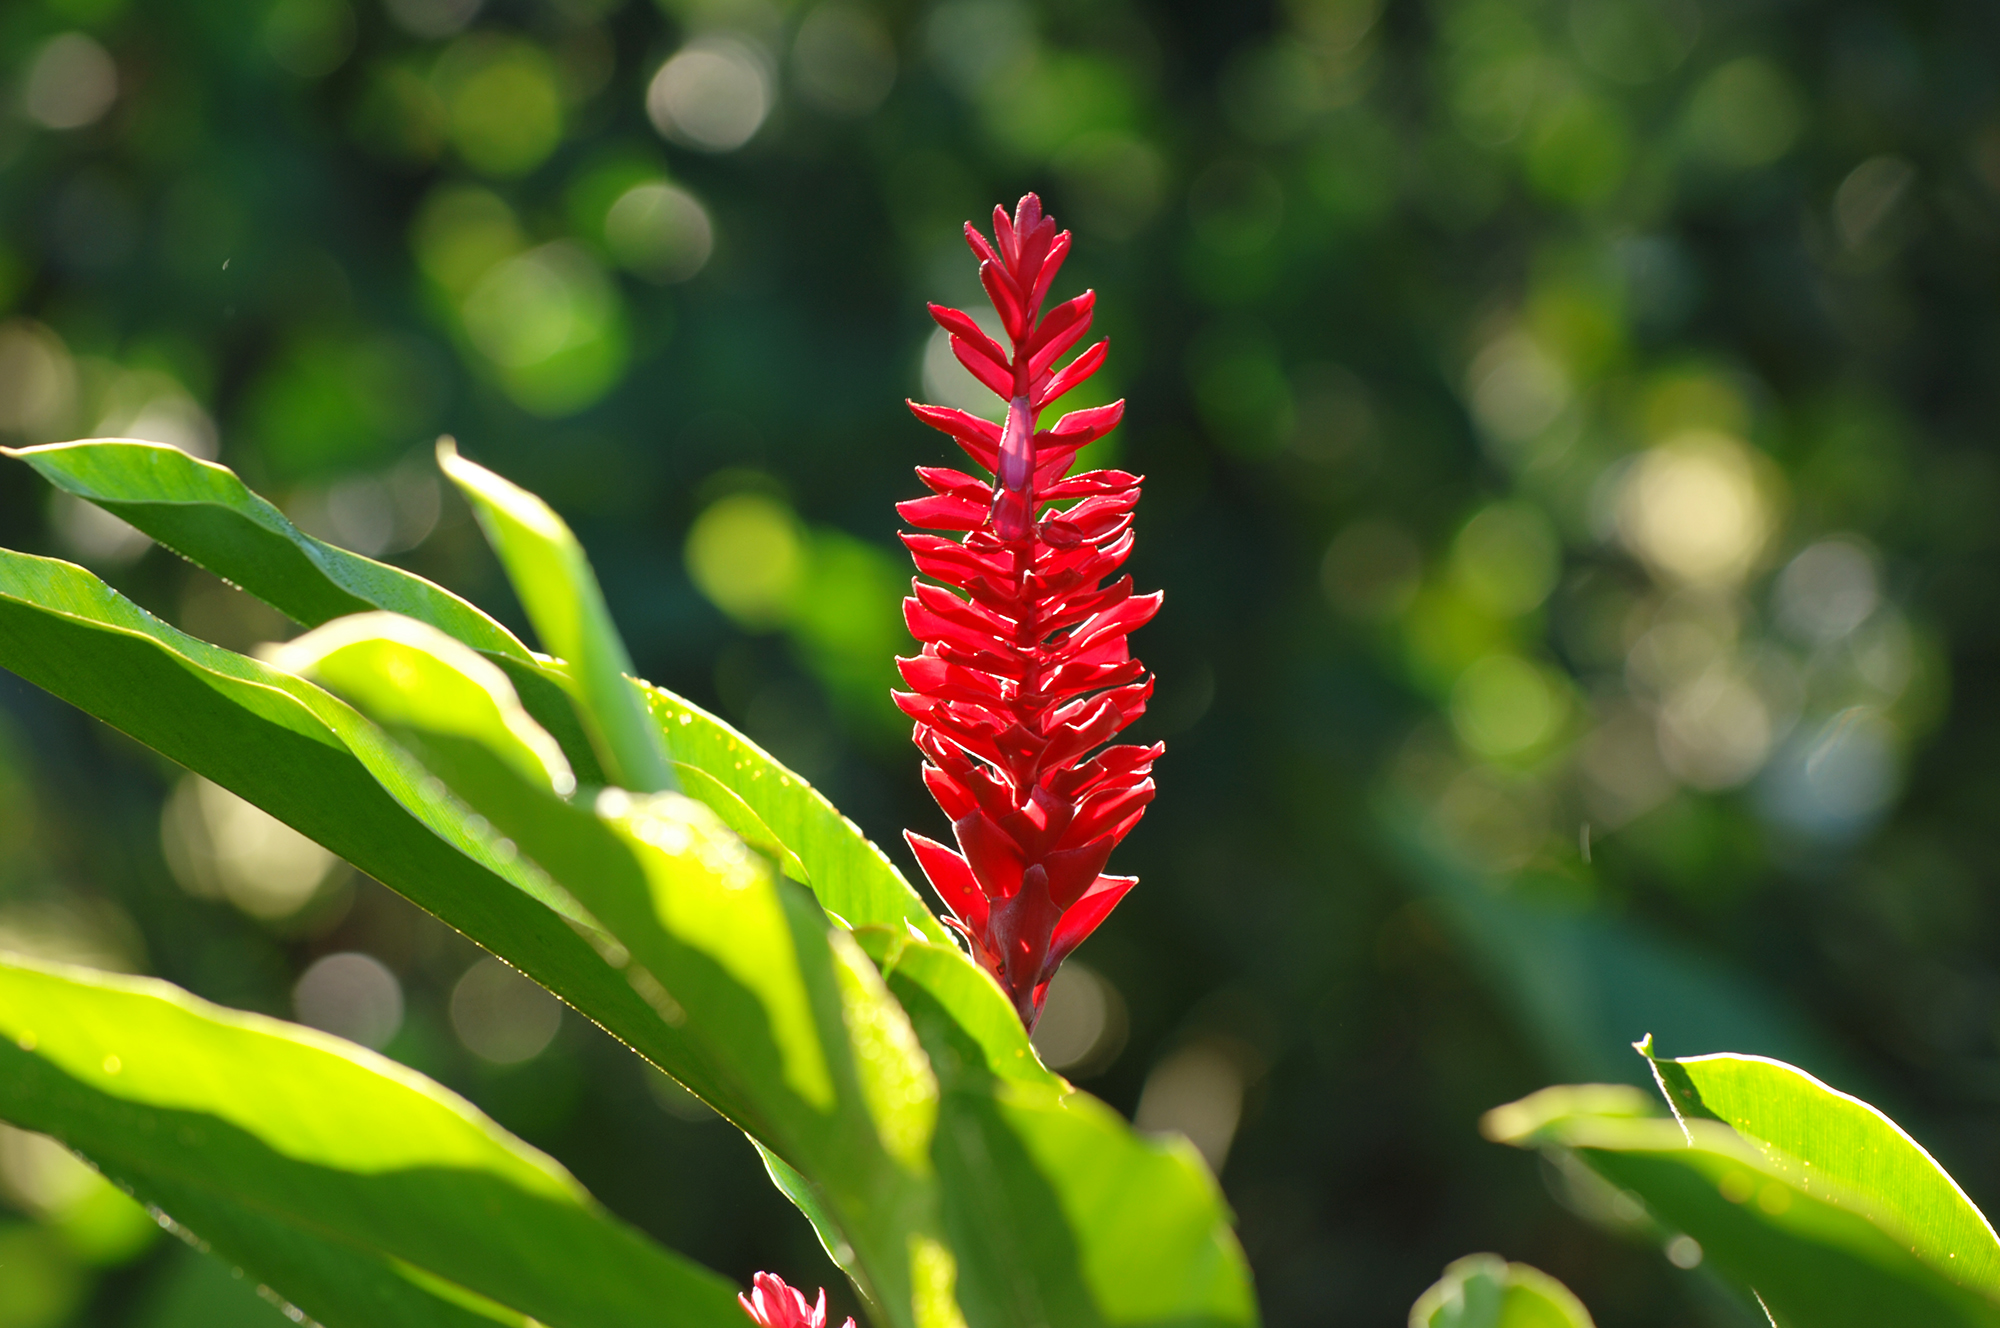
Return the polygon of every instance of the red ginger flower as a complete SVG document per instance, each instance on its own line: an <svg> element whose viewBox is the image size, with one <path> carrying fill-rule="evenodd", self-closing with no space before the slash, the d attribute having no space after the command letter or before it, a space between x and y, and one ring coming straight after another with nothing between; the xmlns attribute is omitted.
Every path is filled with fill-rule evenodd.
<svg viewBox="0 0 2000 1328"><path fill-rule="evenodd" d="M817 1304L809 1306L800 1291L792 1288L774 1274L759 1271L753 1278L753 1288L749 1296L739 1293L738 1300L748 1316L762 1328L826 1328L826 1298L824 1288L820 1291ZM854 1321L850 1316L843 1328L854 1328Z"/></svg>
<svg viewBox="0 0 2000 1328"><path fill-rule="evenodd" d="M1036 427L1043 408L1096 372L1109 344L1100 340L1059 370L1054 363L1088 331L1095 297L1089 290L1042 315L1042 304L1071 243L1028 193L1010 218L996 207L994 244L968 222L965 233L1010 346L1003 349L960 310L930 305L960 362L1008 404L1005 427L954 409L909 403L918 418L951 436L997 483L945 468L917 468L933 496L898 504L912 525L963 535L903 534L919 572L965 594L917 580L904 604L908 628L924 643L918 657L896 661L910 691L894 698L915 721L914 740L927 757L923 779L952 824L959 851L906 831L917 858L979 962L996 978L1031 1031L1056 968L1104 919L1137 879L1102 875L1110 852L1138 821L1155 793L1150 769L1163 747L1102 746L1144 711L1153 681L1129 652L1127 634L1157 613L1161 595L1134 595L1130 576L1102 584L1127 558L1140 478L1103 469L1064 478L1078 450L1118 425L1124 402L1070 412L1046 430Z"/></svg>

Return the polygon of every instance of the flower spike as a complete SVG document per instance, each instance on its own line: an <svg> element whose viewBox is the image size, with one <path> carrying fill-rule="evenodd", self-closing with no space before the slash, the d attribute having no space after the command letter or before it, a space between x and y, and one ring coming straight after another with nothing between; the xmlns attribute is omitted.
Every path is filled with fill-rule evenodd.
<svg viewBox="0 0 2000 1328"><path fill-rule="evenodd" d="M754 1277L752 1291L747 1295L739 1293L738 1301L750 1319L762 1328L826 1328L826 1295L822 1287L816 1304L808 1305L802 1293L792 1288L774 1274L759 1271ZM856 1328L851 1316L843 1328Z"/></svg>
<svg viewBox="0 0 2000 1328"><path fill-rule="evenodd" d="M1162 746L1105 745L1144 711L1153 681L1130 654L1127 636L1158 612L1161 595L1135 595L1129 576L1105 585L1128 556L1140 478L1109 469L1065 477L1079 448L1109 433L1122 419L1123 402L1075 411L1042 429L1041 412L1100 368L1109 344L1101 339L1059 369L1055 363L1089 331L1095 294L1087 291L1043 314L1042 308L1071 244L1031 192L1011 215L996 207L992 241L967 222L966 237L1009 344L1001 346L961 310L930 306L960 362L1007 405L1002 425L948 408L909 403L917 418L952 437L993 483L944 467L917 468L932 496L899 503L898 512L914 526L950 534L904 534L921 579L904 603L906 622L923 649L896 664L911 690L894 694L925 757L924 781L950 822L957 849L906 831L919 863L979 962L999 983L1032 1031L1056 969L1136 882L1102 873L1112 850L1137 823L1155 792L1150 770Z"/></svg>

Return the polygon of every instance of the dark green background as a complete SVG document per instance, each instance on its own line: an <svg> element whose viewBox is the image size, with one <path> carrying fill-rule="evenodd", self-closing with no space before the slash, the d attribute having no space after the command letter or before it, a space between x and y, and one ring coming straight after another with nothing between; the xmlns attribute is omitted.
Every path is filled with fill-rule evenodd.
<svg viewBox="0 0 2000 1328"><path fill-rule="evenodd" d="M1653 1030L1668 1050L1781 1053L1890 1107L1984 1203L2000 1197L2000 937L1993 933L1996 619L2000 12L1984 1L1431 0L1187 3L703 4L686 0L490 0L460 32L425 36L380 0L19 0L0 12L0 442L122 433L201 440L302 521L349 539L404 501L390 556L519 622L495 565L452 500L417 546L434 435L549 497L588 544L641 671L745 726L899 855L902 826L941 831L887 693L901 561L892 506L948 448L900 405L923 392L924 299L977 299L958 224L1032 187L1078 239L1058 294L1095 286L1113 352L1103 380L1131 403L1112 455L1149 478L1131 570L1167 607L1135 640L1161 690L1137 737L1167 739L1156 808L1114 860L1143 883L1080 956L1122 993L1130 1040L1083 1084L1129 1114L1155 1065L1193 1046L1245 1087L1224 1178L1271 1324L1393 1324L1451 1257L1490 1248L1563 1277L1608 1327L1754 1322L1640 1235L1602 1229L1535 1159L1478 1140L1480 1111L1555 1080L1638 1075L1621 1043ZM472 947L365 881L280 924L186 897L159 850L167 765L12 679L0 678L0 934L160 974L218 1001L290 1015L293 978L320 954L364 949L398 972L411 1012L391 1049L558 1156L616 1211L731 1276L838 1277L733 1133L662 1111L631 1058L575 1020L535 1062L496 1070L458 1045L444 1009ZM286 633L283 624L156 548L125 561L89 544L25 467L6 463L0 539L85 562L170 621L236 648ZM762 68L774 106L746 145L712 152L661 136L645 111L654 71L691 40ZM731 618L695 585L683 550L701 512L747 495L796 524L789 594ZM219 1323L237 1291L167 1244L82 1282L75 1324ZM663 283L605 217L628 187L666 180L706 208L714 252L693 276ZM71 128L94 55L115 68L116 96Z"/></svg>

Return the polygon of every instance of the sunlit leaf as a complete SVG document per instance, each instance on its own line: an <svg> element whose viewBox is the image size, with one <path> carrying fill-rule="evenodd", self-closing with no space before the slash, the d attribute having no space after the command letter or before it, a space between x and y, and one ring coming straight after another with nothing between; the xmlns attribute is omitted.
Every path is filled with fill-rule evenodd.
<svg viewBox="0 0 2000 1328"><path fill-rule="evenodd" d="M881 1288L885 1268L908 1288L887 1298L891 1316L913 1311L949 1328L955 1302L975 1328L1015 1322L1020 1305L1043 1304L1063 1323L1254 1323L1247 1273L1212 1181L1190 1149L1141 1141L1121 1119L1041 1068L998 988L948 943L914 940L943 934L894 867L818 794L719 722L662 693L643 692L673 744L739 801L789 852L843 919L908 946L887 971L932 1059L953 1057L929 1156L945 1192L947 1241L908 1237L889 1204L858 1220L840 1171L865 1171L879 1144L826 1163L827 1150L786 1151L815 1174L793 1173L828 1203L821 1226L838 1257L854 1231L865 1248L850 1261L864 1288ZM657 832L724 843L680 808L641 799L607 817L562 801L545 750L532 741L543 789L522 778L530 763L487 754L486 777L596 824L623 823L626 875L597 877L574 893L553 881L526 836L503 839L489 817L475 836L457 798L346 706L303 680L189 639L131 607L80 568L17 556L0 558L0 661L240 792L426 906L578 1005L739 1123L783 1139L811 1131L780 1128L690 1040L690 1007L664 982L639 999L626 977L546 910L566 912L616 964L629 962L624 934L660 925L618 910L674 891L630 873L632 842ZM794 940L823 934L833 957L807 966L818 1029L830 1007L849 1028L882 1007L868 992L867 965L801 896L790 896L766 871ZM867 1085L851 1077L852 1051L823 1036L838 1097L881 1105L897 1096L894 1074ZM458 723L458 755L487 750L462 720L475 711L489 723L510 712L466 692L435 712L440 723ZM997 1267L991 1252L1010 1248L1021 1232L1033 1233L1020 1266ZM451 735L435 733L413 746L440 766ZM994 1159L1005 1157L1009 1190L992 1192ZM476 869L455 861L447 840L480 858ZM739 927L720 926L707 943L723 946ZM384 712L403 740L411 727ZM405 722L433 713L406 708Z"/></svg>
<svg viewBox="0 0 2000 1328"><path fill-rule="evenodd" d="M1816 1177L1807 1182L1797 1162L1774 1163L1760 1147L1715 1120L1648 1118L1637 1114L1636 1090L1622 1089L1609 1099L1601 1088L1550 1089L1489 1113L1484 1125L1489 1137L1524 1147L1539 1147L1572 1156L1612 1185L1635 1196L1658 1225L1693 1239L1703 1263L1761 1301L1784 1328L1878 1328L1883 1324L2000 1325L2000 1304L1954 1283L1912 1252L1907 1238L1864 1200Z"/></svg>
<svg viewBox="0 0 2000 1328"><path fill-rule="evenodd" d="M538 1321L552 1328L611 1328L616 1325L733 1325L741 1321L729 1283L661 1249L608 1214L558 1164L507 1134L461 1099L404 1067L337 1038L263 1017L215 1008L163 982L0 960L0 1116L54 1135L330 1328Z"/></svg>
<svg viewBox="0 0 2000 1328"><path fill-rule="evenodd" d="M888 857L818 791L732 727L671 693L649 685L642 689L649 708L683 771L695 767L739 799L797 859L824 906L852 926L884 925L913 928L929 940L948 944L945 929ZM689 779L688 792L700 797L700 781Z"/></svg>
<svg viewBox="0 0 2000 1328"><path fill-rule="evenodd" d="M28 463L53 484L120 517L163 545L308 627L372 608L403 614L437 628L489 656L507 670L532 714L562 742L580 778L601 783L601 775L579 720L554 676L510 631L476 607L424 578L345 550L300 531L275 506L248 489L231 470L161 444L126 439L96 439L4 451Z"/></svg>
<svg viewBox="0 0 2000 1328"><path fill-rule="evenodd" d="M440 445L439 464L466 496L507 571L516 593L547 649L568 662L567 680L607 773L617 785L642 793L678 787L657 729L628 681L634 670L584 552L568 528L541 499L458 455L448 441Z"/></svg>
<svg viewBox="0 0 2000 1328"><path fill-rule="evenodd" d="M1141 1137L1105 1105L1043 1068L1004 992L954 947L918 940L888 928L869 928L855 935L882 968L927 1049L943 1089L937 1151L946 1223L960 1257L960 1299L973 1323L1250 1325L1258 1320L1247 1271L1214 1179L1189 1143Z"/></svg>
<svg viewBox="0 0 2000 1328"><path fill-rule="evenodd" d="M51 483L118 516L161 543L309 627L370 608L386 609L428 622L473 647L529 662L532 654L503 626L464 600L423 579L327 543L298 530L274 505L249 490L231 470L162 444L122 439L98 439L0 451L26 462Z"/></svg>
<svg viewBox="0 0 2000 1328"><path fill-rule="evenodd" d="M599 954L587 914L490 831L474 825L424 771L345 704L295 676L189 637L130 604L82 567L0 549L0 664L255 804L441 918L559 995L690 1087L719 1111L740 1120L743 1107L723 1084L704 1081L685 1041Z"/></svg>
<svg viewBox="0 0 2000 1328"><path fill-rule="evenodd" d="M428 625L396 614L376 612L345 617L271 654L271 662L292 673L311 669L316 680L345 696L366 689L371 718L388 728L420 728L438 738L473 743L513 769L514 774L566 797L577 785L559 745L526 713L506 676L482 656Z"/></svg>
<svg viewBox="0 0 2000 1328"><path fill-rule="evenodd" d="M276 658L282 666L325 682L390 729L449 789L575 899L618 941L626 978L683 1037L704 1081L727 1084L745 1128L795 1169L810 1174L845 1242L859 1252L854 1269L894 1323L910 1322L909 1237L931 1221L930 1145L938 1092L926 1057L872 965L799 886L782 881L703 806L677 794L644 796L603 789L587 807L566 801L559 773L520 754L551 745L518 707L499 672L443 634L380 614L334 622L289 644Z"/></svg>
<svg viewBox="0 0 2000 1328"><path fill-rule="evenodd" d="M1443 1277L1416 1301L1409 1316L1409 1328L1595 1328L1583 1304L1557 1280L1528 1265L1508 1262L1493 1254L1474 1254L1448 1264Z"/></svg>
<svg viewBox="0 0 2000 1328"><path fill-rule="evenodd" d="M324 543L300 531L225 468L161 445L123 440L91 440L14 451L55 484L130 521L163 544L246 590L307 627L375 607L427 623L490 657L506 671L527 710L560 741L580 783L603 782L594 754L557 680L563 677L560 663L538 659L503 627L468 603L415 575ZM688 793L709 805L748 841L790 858L830 911L856 926L902 919L936 941L946 937L934 916L887 857L817 791L727 724L666 690L632 682L663 734ZM759 822L773 842L760 844Z"/></svg>
<svg viewBox="0 0 2000 1328"><path fill-rule="evenodd" d="M1864 1204L1883 1223L1907 1239L1910 1250L1952 1281L2000 1300L2000 1242L1989 1222L1948 1173L1905 1131L1874 1106L1832 1088L1795 1067L1761 1057L1725 1054L1680 1058L1652 1057L1649 1040L1641 1044L1676 1115L1686 1120L1720 1120L1761 1148L1767 1162L1809 1193L1825 1185Z"/></svg>
<svg viewBox="0 0 2000 1328"><path fill-rule="evenodd" d="M589 810L563 802L545 774L500 756L515 739L512 727L489 717L490 752L466 744L460 709L416 704L437 668L478 667L477 657L432 633L364 639L371 618L333 624L290 645L279 661L324 680L386 723L441 779L579 899L630 951L671 1011L751 1106L774 1178L811 1218L832 1255L867 1288L918 1297L920 1260L900 1258L901 1222L925 1223L920 1179L935 1166L944 1230L956 1255L957 1299L971 1323L1252 1322L1255 1311L1214 1183L1188 1144L1141 1140L1119 1117L1042 1067L999 987L954 948L920 939L902 925L865 927L851 941L757 861L719 840L682 799L605 794ZM819 1013L802 1013L792 973L818 993ZM836 1020L825 1013L829 974L840 1006ZM903 1211L884 1203L901 1188ZM869 1163L886 1154L899 1169Z"/></svg>

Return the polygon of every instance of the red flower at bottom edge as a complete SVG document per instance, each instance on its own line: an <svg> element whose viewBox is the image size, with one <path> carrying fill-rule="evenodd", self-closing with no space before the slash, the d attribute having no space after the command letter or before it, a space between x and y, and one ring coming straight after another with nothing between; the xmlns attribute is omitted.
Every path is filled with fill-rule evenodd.
<svg viewBox="0 0 2000 1328"><path fill-rule="evenodd" d="M739 1293L738 1300L748 1316L762 1328L826 1328L826 1295L822 1287L816 1304L809 1306L802 1294L771 1273L759 1272L753 1277L753 1290L747 1295ZM851 1316L843 1328L856 1328Z"/></svg>

